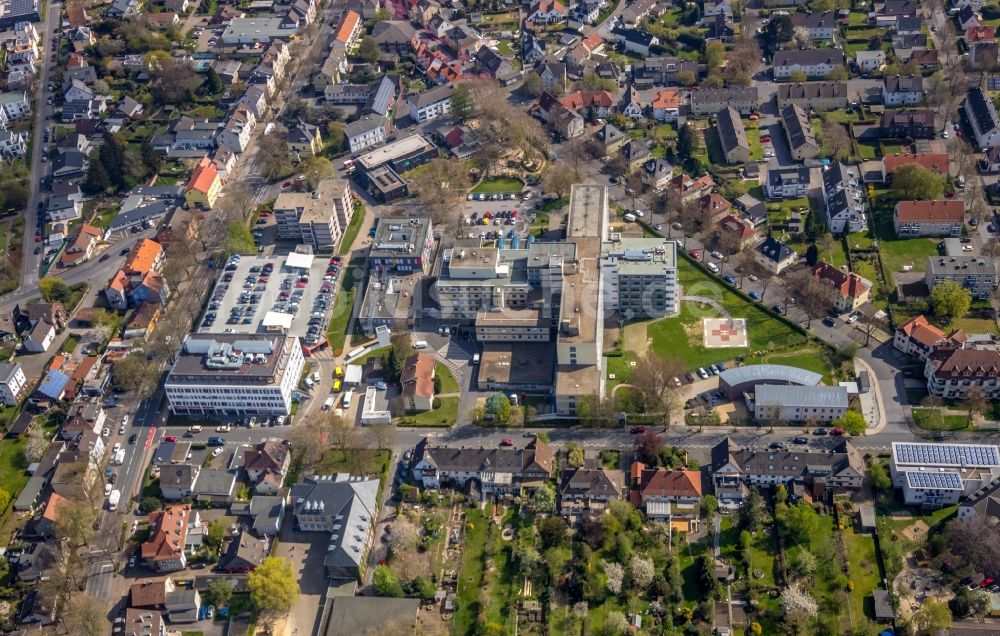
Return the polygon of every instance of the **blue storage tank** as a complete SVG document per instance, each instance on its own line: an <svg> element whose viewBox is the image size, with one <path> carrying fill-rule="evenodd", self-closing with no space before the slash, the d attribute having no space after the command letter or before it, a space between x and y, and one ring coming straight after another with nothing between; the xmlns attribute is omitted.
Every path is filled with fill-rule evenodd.
<svg viewBox="0 0 1000 636"><path fill-rule="evenodd" d="M497 245L498 249L506 249L506 240L505 236L501 234L498 239L498 243Z"/></svg>
<svg viewBox="0 0 1000 636"><path fill-rule="evenodd" d="M529 247L533 244L534 240L534 236L530 234L527 238L526 245Z"/></svg>
<svg viewBox="0 0 1000 636"><path fill-rule="evenodd" d="M517 234L515 234L512 240L512 248L515 249L519 249L520 247L521 240L521 236Z"/></svg>

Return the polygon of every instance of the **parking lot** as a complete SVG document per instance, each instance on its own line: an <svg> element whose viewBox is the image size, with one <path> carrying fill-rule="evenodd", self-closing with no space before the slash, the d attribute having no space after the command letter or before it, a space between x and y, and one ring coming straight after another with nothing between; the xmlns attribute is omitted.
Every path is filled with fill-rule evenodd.
<svg viewBox="0 0 1000 636"><path fill-rule="evenodd" d="M315 345L325 337L329 314L334 304L341 264L340 256L329 259L294 253L286 256L231 257L227 262L217 282L207 310L199 325L199 331L205 333L242 333L251 334L279 331L302 338L305 345Z"/></svg>

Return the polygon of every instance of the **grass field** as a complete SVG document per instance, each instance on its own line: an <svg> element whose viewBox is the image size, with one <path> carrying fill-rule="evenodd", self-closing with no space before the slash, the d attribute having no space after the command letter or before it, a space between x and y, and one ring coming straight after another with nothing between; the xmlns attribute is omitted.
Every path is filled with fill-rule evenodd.
<svg viewBox="0 0 1000 636"><path fill-rule="evenodd" d="M408 414L402 419L401 424L411 426L449 426L454 424L457 418L458 410L460 403L460 397L434 398L440 401L441 407L424 412Z"/></svg>
<svg viewBox="0 0 1000 636"><path fill-rule="evenodd" d="M22 453L23 448L26 443L26 438L16 439L5 439L0 440L0 487L9 494L12 499L16 498L28 480L28 475L26 474L27 464Z"/></svg>
<svg viewBox="0 0 1000 636"><path fill-rule="evenodd" d="M903 264L912 264L912 271L919 272L925 271L927 257L938 255L937 240L930 238L919 238L899 239L895 237L890 212L884 211L876 214L875 234L879 241L879 251L883 260L887 274L891 277L893 273L901 272Z"/></svg>
<svg viewBox="0 0 1000 636"><path fill-rule="evenodd" d="M460 386L447 366L441 363L435 363L435 376L440 378L441 388L441 393L456 393L460 391Z"/></svg>
<svg viewBox="0 0 1000 636"><path fill-rule="evenodd" d="M998 333L997 322L991 319L975 318L963 318L954 320L948 325L948 329L963 329L967 334L990 333L997 335Z"/></svg>
<svg viewBox="0 0 1000 636"><path fill-rule="evenodd" d="M462 561L459 573L457 595L457 609L454 617L452 634L471 634L480 610L479 602L484 566L484 553L487 534L487 518L480 509L467 510L466 532L462 542Z"/></svg>
<svg viewBox="0 0 1000 636"><path fill-rule="evenodd" d="M365 209L363 204L355 206L354 213L348 226L345 230L342 237L338 254L345 255L350 252L351 248L364 221L365 215Z"/></svg>
<svg viewBox="0 0 1000 636"><path fill-rule="evenodd" d="M969 424L968 419L963 415L944 414L940 409L934 408L914 408L912 411L914 423L922 429L933 431L948 431L961 430L967 428Z"/></svg>
<svg viewBox="0 0 1000 636"><path fill-rule="evenodd" d="M500 193L510 193L519 192L524 188L524 183L518 179L499 177L494 177L484 180L470 191L473 193L485 194Z"/></svg>
<svg viewBox="0 0 1000 636"><path fill-rule="evenodd" d="M876 557L874 540L871 535L856 533L851 527L841 531L847 553L849 566L849 578L854 584L854 589L849 592L851 614L855 621L861 616L867 615L865 611L867 599L879 583L879 570ZM874 619L873 611L868 613L870 618Z"/></svg>
<svg viewBox="0 0 1000 636"><path fill-rule="evenodd" d="M355 299L357 279L355 275L361 277L361 259L357 259L357 262L353 261L344 268L342 274L341 290L336 297L334 309L332 313L327 333L330 348L338 355L343 350L347 335L346 333L350 319Z"/></svg>

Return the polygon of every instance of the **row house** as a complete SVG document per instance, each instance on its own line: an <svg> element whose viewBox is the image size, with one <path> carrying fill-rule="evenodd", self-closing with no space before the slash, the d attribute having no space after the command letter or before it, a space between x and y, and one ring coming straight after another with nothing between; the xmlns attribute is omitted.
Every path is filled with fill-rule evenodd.
<svg viewBox="0 0 1000 636"><path fill-rule="evenodd" d="M742 115L748 115L759 107L758 88L751 85L751 87L734 87L714 89L703 89L692 92L691 97L690 110L693 115L714 115L724 108L731 107Z"/></svg>
<svg viewBox="0 0 1000 636"><path fill-rule="evenodd" d="M685 531L696 531L699 523L701 499L703 494L701 472L696 470L673 470L662 468L648 468L641 462L634 462L630 467L630 486L629 497L632 504L644 511L648 519L664 521L678 526Z"/></svg>
<svg viewBox="0 0 1000 636"><path fill-rule="evenodd" d="M878 131L880 136L884 138L907 139L931 139L935 137L936 133L934 122L934 112L928 109L890 109L883 112L881 116Z"/></svg>
<svg viewBox="0 0 1000 636"><path fill-rule="evenodd" d="M150 239L143 239L132 248L123 267L114 274L104 291L105 297L112 308L120 310L136 306L146 301L165 303L170 291L166 282L160 274L167 254L160 244Z"/></svg>
<svg viewBox="0 0 1000 636"><path fill-rule="evenodd" d="M350 52L354 49L364 31L363 22L360 15L356 12L352 10L348 10L344 15L332 39L332 48Z"/></svg>
<svg viewBox="0 0 1000 636"><path fill-rule="evenodd" d="M791 17L792 23L795 27L804 29L808 34L810 39L815 41L830 40L834 40L834 35L839 25L835 11L824 11L820 12L814 11L805 13L801 12L793 13Z"/></svg>
<svg viewBox="0 0 1000 636"><path fill-rule="evenodd" d="M961 348L966 341L966 335L961 329L957 329L947 334L942 330L929 322L925 316L919 315L908 320L896 329L893 340L893 345L896 349L925 363L929 355L937 350Z"/></svg>
<svg viewBox="0 0 1000 636"><path fill-rule="evenodd" d="M951 281L969 290L974 299L984 300L989 298L997 287L997 275L995 263L992 259L972 255L963 254L954 256L928 256L925 272L925 282L929 290L933 291L935 286L946 281Z"/></svg>
<svg viewBox="0 0 1000 636"><path fill-rule="evenodd" d="M867 198L858 168L837 162L822 168L824 222L834 235L857 232L867 229L865 213L867 206Z"/></svg>
<svg viewBox="0 0 1000 636"><path fill-rule="evenodd" d="M526 22L532 26L548 26L565 22L568 16L567 6L558 0L533 0L530 5L527 15Z"/></svg>
<svg viewBox="0 0 1000 636"><path fill-rule="evenodd" d="M380 51L387 54L405 55L416 49L418 40L416 30L409 22L401 20L386 20L376 23L373 29L372 37L379 46Z"/></svg>
<svg viewBox="0 0 1000 636"><path fill-rule="evenodd" d="M604 512L612 502L623 499L625 494L625 484L624 473L620 470L597 468L572 468L562 470L558 496L558 507L560 515L575 516L587 513L599 515Z"/></svg>
<svg viewBox="0 0 1000 636"><path fill-rule="evenodd" d="M783 84L778 85L777 102L779 109L792 104L797 105L801 108L816 111L824 111L845 108L847 104L847 82L804 82Z"/></svg>
<svg viewBox="0 0 1000 636"><path fill-rule="evenodd" d="M635 85L640 88L647 89L656 86L670 86L678 84L678 74L688 74L692 80L698 81L699 66L696 62L684 61L674 57L655 56L635 61L632 67L632 74Z"/></svg>
<svg viewBox="0 0 1000 636"><path fill-rule="evenodd" d="M863 484L865 472L864 458L847 439L841 440L830 450L802 450L742 448L728 437L712 448L710 472L716 496L722 508L731 509L739 506L750 487L770 490L782 484L790 490L796 485L801 486L813 501L830 501L835 494L849 494L859 491Z"/></svg>
<svg viewBox="0 0 1000 636"><path fill-rule="evenodd" d="M977 389L983 392L988 400L995 401L1000 400L1000 384L997 379L1000 375L1000 351L994 348L967 348L936 350L929 355L925 363L924 373L929 394L941 399L956 400L965 399L971 389Z"/></svg>
<svg viewBox="0 0 1000 636"><path fill-rule="evenodd" d="M911 106L919 104L923 99L924 92L923 87L923 78L918 75L895 75L884 78L883 83L882 94L883 104L887 107Z"/></svg>
<svg viewBox="0 0 1000 636"><path fill-rule="evenodd" d="M846 59L842 49L819 49L807 50L795 50L779 51L774 54L772 65L774 80L789 79L793 74L802 73L808 78L826 78L835 70L844 68Z"/></svg>
<svg viewBox="0 0 1000 636"><path fill-rule="evenodd" d="M990 148L1000 147L1000 118L998 118L996 108L992 100L981 87L976 87L969 91L965 100L965 110L972 128L977 147L985 151Z"/></svg>
<svg viewBox="0 0 1000 636"><path fill-rule="evenodd" d="M961 237L965 215L965 202L961 199L951 199L947 200L921 201L898 201L893 210L893 226L897 238L928 237Z"/></svg>
<svg viewBox="0 0 1000 636"><path fill-rule="evenodd" d="M483 499L516 496L523 490L532 490L545 484L553 475L555 452L545 441L535 438L523 448L462 448L435 446L425 437L414 450L411 474L415 482L425 488L451 487L468 492L474 487Z"/></svg>

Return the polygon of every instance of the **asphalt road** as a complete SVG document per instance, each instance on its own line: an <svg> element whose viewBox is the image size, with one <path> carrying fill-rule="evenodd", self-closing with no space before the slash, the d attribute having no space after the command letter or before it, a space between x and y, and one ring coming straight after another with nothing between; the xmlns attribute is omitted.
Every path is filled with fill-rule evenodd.
<svg viewBox="0 0 1000 636"><path fill-rule="evenodd" d="M60 36L52 34L59 23L62 5L58 2L50 2L47 7L45 21L40 25L43 35L42 43L43 47L41 70L38 81L39 95L34 113L35 119L32 135L33 140L30 162L30 175L29 180L30 194L26 211L23 242L23 258L21 274L21 289L36 287L39 277L39 267L41 256L33 254L35 247L42 244L35 242L35 234L37 227L37 211L38 203L43 200L40 183L45 167L41 161L42 151L49 145L43 142L45 128L49 123L48 119L54 109L45 102L51 94L47 89L48 83L54 79L48 69L53 65L51 53L59 47L53 45L54 40Z"/></svg>

